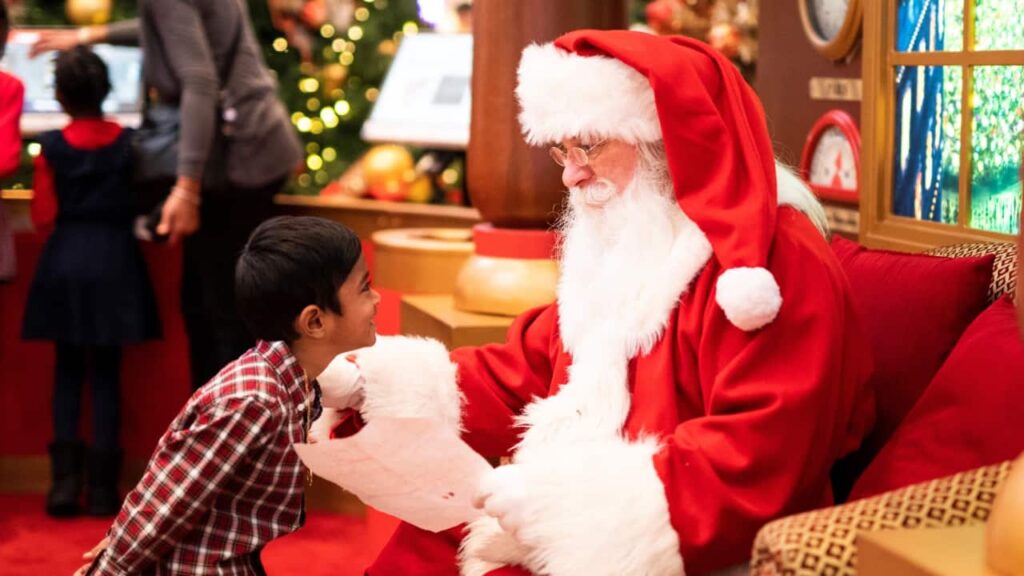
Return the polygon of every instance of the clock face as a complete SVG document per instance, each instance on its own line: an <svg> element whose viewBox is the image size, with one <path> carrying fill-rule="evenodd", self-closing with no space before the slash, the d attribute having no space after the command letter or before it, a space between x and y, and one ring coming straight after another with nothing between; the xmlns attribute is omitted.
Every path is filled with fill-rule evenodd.
<svg viewBox="0 0 1024 576"><path fill-rule="evenodd" d="M829 42L837 37L842 28L848 14L850 0L803 0L807 3L806 7L815 28L822 40Z"/></svg>
<svg viewBox="0 0 1024 576"><path fill-rule="evenodd" d="M858 189L857 167L853 149L850 142L838 127L832 126L825 130L820 137L811 159L809 169L809 181L811 185L827 188L854 191Z"/></svg>

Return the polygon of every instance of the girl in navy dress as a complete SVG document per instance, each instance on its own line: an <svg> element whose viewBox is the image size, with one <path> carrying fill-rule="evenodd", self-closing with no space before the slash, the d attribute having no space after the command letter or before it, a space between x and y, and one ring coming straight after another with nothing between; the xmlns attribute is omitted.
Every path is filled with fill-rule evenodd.
<svg viewBox="0 0 1024 576"><path fill-rule="evenodd" d="M85 470L87 478L86 512L92 515L112 515L120 508L117 485L121 461L119 377L122 345L160 337L160 327L154 296L141 251L132 233L131 164L131 133L103 117L101 105L111 88L104 62L87 48L79 47L60 53L56 60L55 79L57 98L72 120L63 130L40 134L41 154L37 157L34 181L36 219L44 221L56 216L56 225L41 255L26 306L22 337L56 342L56 365L53 410L55 437L50 449L54 480L47 498L47 512L55 517L77 515ZM94 443L87 454L78 434L81 409L81 391L88 376L92 391Z"/></svg>

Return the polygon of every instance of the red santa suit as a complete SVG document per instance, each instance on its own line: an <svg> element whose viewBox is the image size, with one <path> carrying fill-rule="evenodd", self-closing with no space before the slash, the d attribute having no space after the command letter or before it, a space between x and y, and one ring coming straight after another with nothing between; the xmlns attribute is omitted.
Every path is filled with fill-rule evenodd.
<svg viewBox="0 0 1024 576"><path fill-rule="evenodd" d="M873 416L871 395L865 384L871 365L868 348L857 323L846 280L821 233L802 211L776 203L775 167L759 105L732 65L698 42L623 32L580 31L524 52L518 92L527 140L538 143L583 134L638 143L663 140L675 194L667 235L651 231L654 260L638 253L636 269L579 271L567 252L556 304L525 313L511 326L506 343L446 353L438 342L413 338L384 338L357 357L365 381L362 417L427 415L462 430L467 442L485 456L512 455L519 490L524 490L520 529L512 536L490 516L439 536L403 524L368 575L534 574L556 575L699 574L732 566L747 559L755 533L768 519L833 503L828 472L834 461L858 445ZM800 186L792 175L781 173L779 190ZM610 98L609 87L625 86L621 99ZM689 82L700 89L668 93Z"/></svg>

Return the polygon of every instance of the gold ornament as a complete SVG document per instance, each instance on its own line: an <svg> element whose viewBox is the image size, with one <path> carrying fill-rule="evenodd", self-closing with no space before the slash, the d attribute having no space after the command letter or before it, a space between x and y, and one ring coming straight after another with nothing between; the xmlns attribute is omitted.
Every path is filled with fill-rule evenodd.
<svg viewBox="0 0 1024 576"><path fill-rule="evenodd" d="M348 68L336 63L332 63L324 66L322 73L322 83L321 87L325 98L332 98L342 86L348 74Z"/></svg>
<svg viewBox="0 0 1024 576"><path fill-rule="evenodd" d="M406 184L405 179L413 169L414 165L412 156L404 147L396 145L377 145L370 149L363 158L362 163L363 178L368 192L373 197L382 200L403 200L406 195Z"/></svg>
<svg viewBox="0 0 1024 576"><path fill-rule="evenodd" d="M407 194L407 201L417 203L429 203L433 195L433 189L430 177L425 175L421 175L414 180L408 185Z"/></svg>
<svg viewBox="0 0 1024 576"><path fill-rule="evenodd" d="M66 14L69 20L76 25L82 26L104 24L110 20L112 7L112 0L67 0L66 7Z"/></svg>

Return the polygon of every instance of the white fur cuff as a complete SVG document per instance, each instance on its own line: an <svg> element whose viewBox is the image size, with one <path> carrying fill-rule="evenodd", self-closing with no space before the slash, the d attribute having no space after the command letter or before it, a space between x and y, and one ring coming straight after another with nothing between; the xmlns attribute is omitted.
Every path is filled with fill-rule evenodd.
<svg viewBox="0 0 1024 576"><path fill-rule="evenodd" d="M377 417L405 417L428 418L444 422L454 430L461 431L461 418L462 396L457 386L457 366L450 361L448 352L440 342L431 339L395 336L391 337L378 337L375 346L356 351L356 362L365 381L365 398L361 411L363 418L368 422Z"/></svg>
<svg viewBox="0 0 1024 576"><path fill-rule="evenodd" d="M554 447L545 453L532 452L530 459L521 463L530 500L528 519L518 533L522 542L531 549L525 564L535 572L555 576L644 574L650 576L682 576L684 572L678 537L671 524L665 490L651 460L659 448L654 441L631 443L619 440Z"/></svg>

